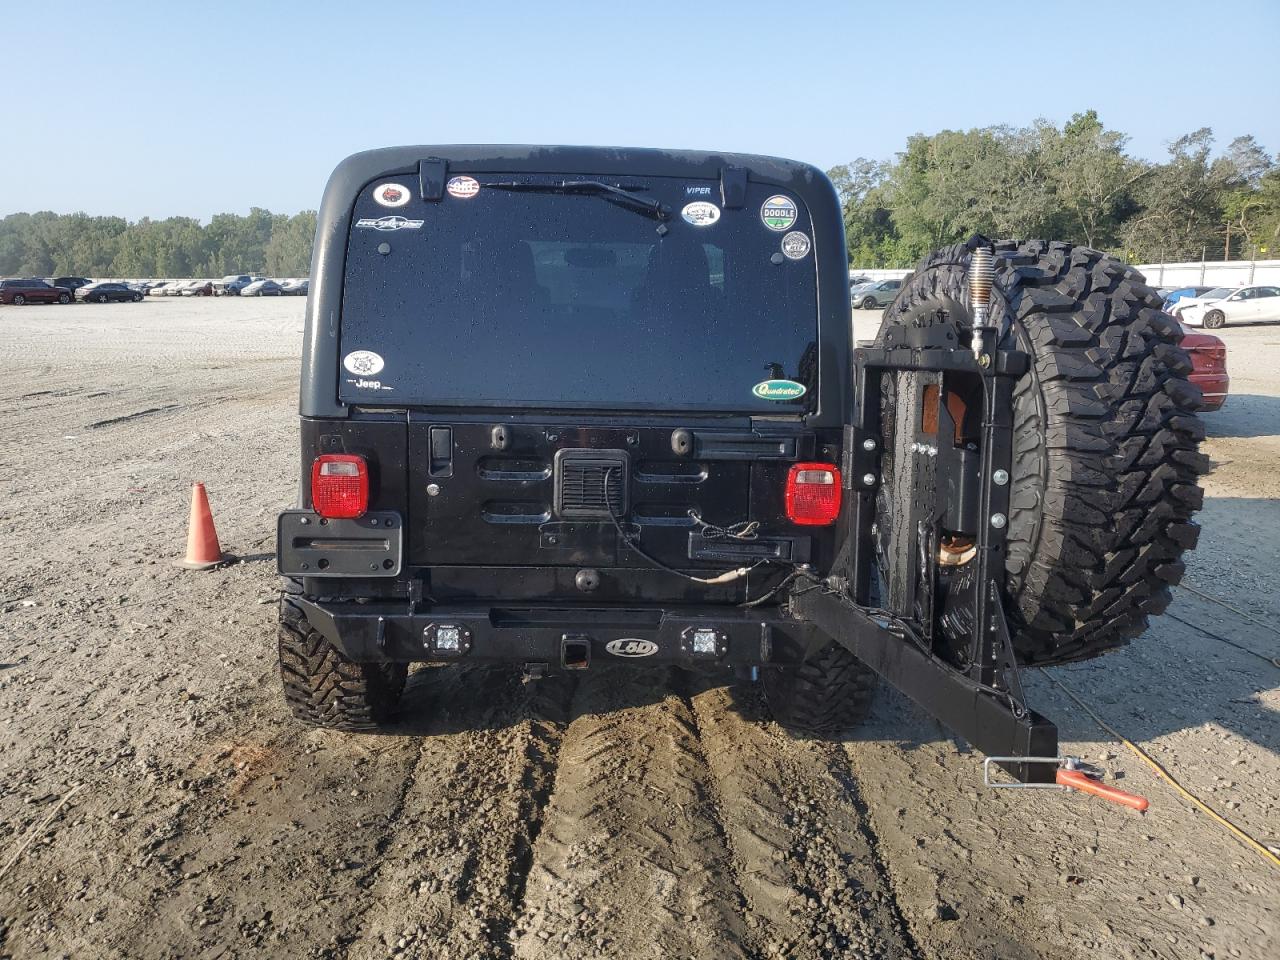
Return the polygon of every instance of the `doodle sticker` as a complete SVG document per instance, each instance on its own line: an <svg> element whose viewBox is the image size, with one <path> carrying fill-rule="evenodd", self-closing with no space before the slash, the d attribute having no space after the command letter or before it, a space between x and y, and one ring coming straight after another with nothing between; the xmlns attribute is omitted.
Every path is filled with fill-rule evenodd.
<svg viewBox="0 0 1280 960"><path fill-rule="evenodd" d="M410 191L403 185L396 183L384 183L374 189L373 196L376 202L381 206L393 208L401 207L408 203L411 197Z"/></svg>
<svg viewBox="0 0 1280 960"><path fill-rule="evenodd" d="M807 256L811 248L810 238L805 233L798 231L794 231L782 237L781 248L783 255L792 260L799 260Z"/></svg>
<svg viewBox="0 0 1280 960"><path fill-rule="evenodd" d="M761 207L760 216L765 226L774 231L781 232L788 230L794 225L798 217L798 209L796 203L788 197L783 195L775 195L768 198Z"/></svg>
<svg viewBox="0 0 1280 960"><path fill-rule="evenodd" d="M713 203L705 201L694 201L684 206L681 213L683 219L694 226L703 227L712 225L719 220L721 213L720 208Z"/></svg>
<svg viewBox="0 0 1280 960"><path fill-rule="evenodd" d="M466 199L476 196L480 189L480 185L477 180L469 176L454 176L448 181L446 187L447 192L455 198Z"/></svg>
<svg viewBox="0 0 1280 960"><path fill-rule="evenodd" d="M357 350L347 354L343 360L343 366L351 373L364 377L375 375L384 368L384 360L378 353L366 350Z"/></svg>

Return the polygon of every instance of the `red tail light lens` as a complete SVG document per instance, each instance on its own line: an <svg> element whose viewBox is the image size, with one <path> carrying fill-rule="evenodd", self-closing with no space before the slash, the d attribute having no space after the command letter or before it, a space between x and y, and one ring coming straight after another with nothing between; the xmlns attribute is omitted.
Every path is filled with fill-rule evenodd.
<svg viewBox="0 0 1280 960"><path fill-rule="evenodd" d="M313 463L311 488L313 508L323 517L333 519L348 519L361 517L367 511L369 488L367 467L364 459L358 455L326 454L317 457Z"/></svg>
<svg viewBox="0 0 1280 960"><path fill-rule="evenodd" d="M788 476L785 494L786 513L791 522L800 525L829 525L835 522L841 506L841 473L834 465L822 463L798 463L791 466Z"/></svg>

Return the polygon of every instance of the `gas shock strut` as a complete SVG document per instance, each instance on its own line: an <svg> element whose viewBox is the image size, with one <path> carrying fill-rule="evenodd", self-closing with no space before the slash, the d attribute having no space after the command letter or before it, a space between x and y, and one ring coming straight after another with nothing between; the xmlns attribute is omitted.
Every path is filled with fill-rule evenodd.
<svg viewBox="0 0 1280 960"><path fill-rule="evenodd" d="M984 333L991 328L989 304L993 279L993 258L991 249L985 245L973 248L969 265L968 282L973 334L972 348L976 358L981 358L988 347Z"/></svg>

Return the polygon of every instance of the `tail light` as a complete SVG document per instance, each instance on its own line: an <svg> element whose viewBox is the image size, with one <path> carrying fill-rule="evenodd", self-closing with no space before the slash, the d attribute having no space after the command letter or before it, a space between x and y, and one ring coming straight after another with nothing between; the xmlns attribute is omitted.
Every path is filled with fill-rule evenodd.
<svg viewBox="0 0 1280 960"><path fill-rule="evenodd" d="M786 483L785 500L786 514L790 521L799 525L829 525L835 522L841 506L841 473L834 465L822 463L798 463L791 466Z"/></svg>
<svg viewBox="0 0 1280 960"><path fill-rule="evenodd" d="M313 508L323 517L333 519L348 519L357 518L364 514L368 507L369 488L367 467L364 459L358 455L326 454L318 457L313 461L311 491Z"/></svg>

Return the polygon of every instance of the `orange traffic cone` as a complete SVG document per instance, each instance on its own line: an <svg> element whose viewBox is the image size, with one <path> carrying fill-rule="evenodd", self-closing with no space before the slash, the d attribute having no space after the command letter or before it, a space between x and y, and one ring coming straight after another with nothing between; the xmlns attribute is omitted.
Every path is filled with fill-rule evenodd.
<svg viewBox="0 0 1280 960"><path fill-rule="evenodd" d="M190 570L202 570L211 568L223 562L223 558L216 532L204 484L200 482L193 483L186 555L184 559L176 562L177 566Z"/></svg>

